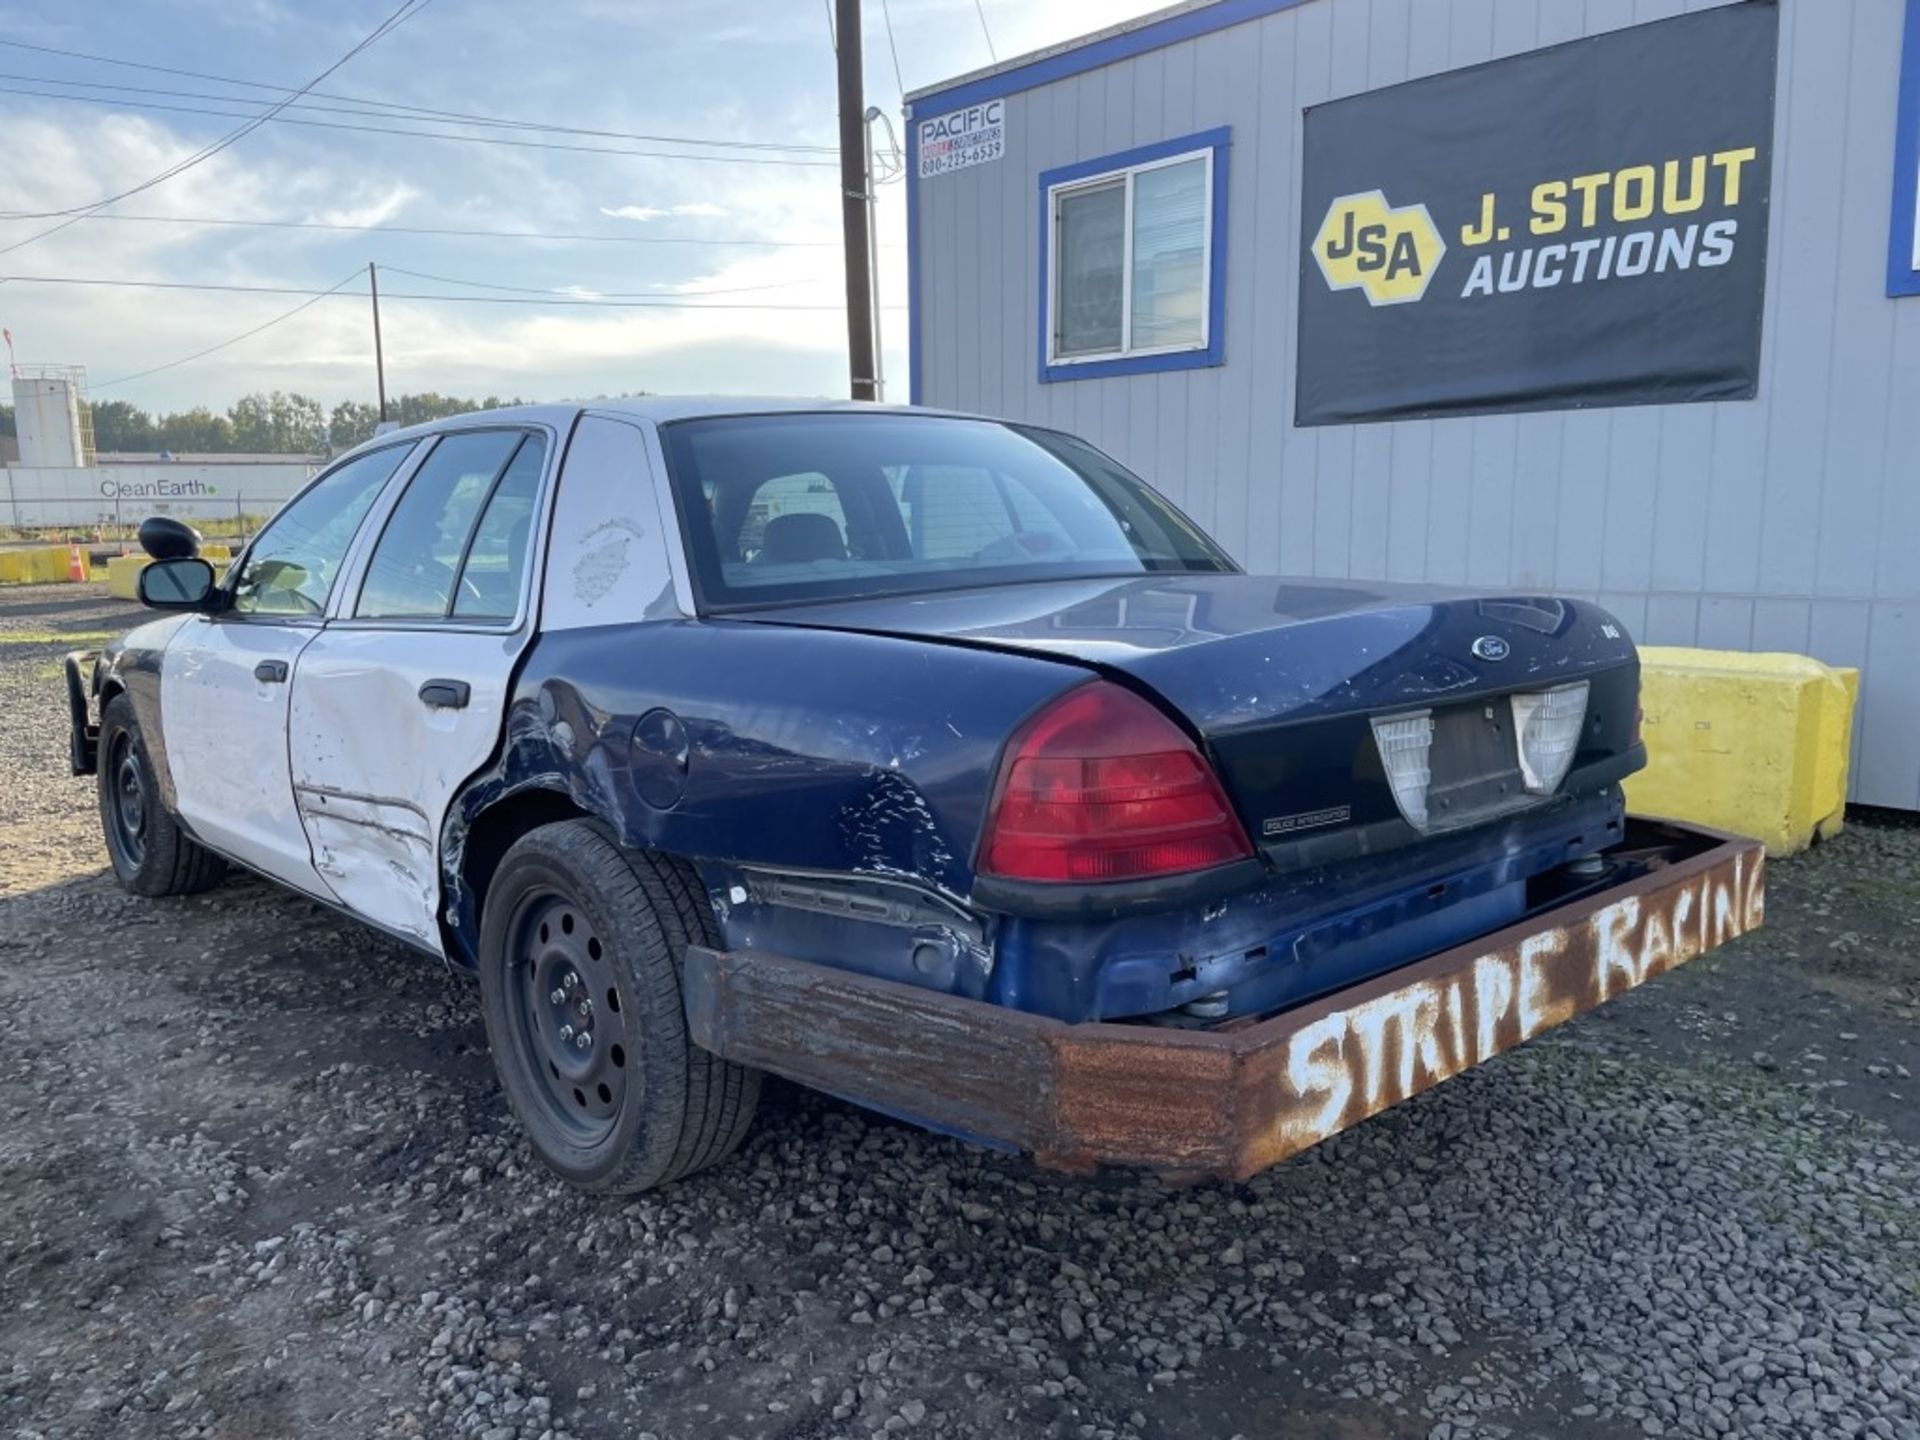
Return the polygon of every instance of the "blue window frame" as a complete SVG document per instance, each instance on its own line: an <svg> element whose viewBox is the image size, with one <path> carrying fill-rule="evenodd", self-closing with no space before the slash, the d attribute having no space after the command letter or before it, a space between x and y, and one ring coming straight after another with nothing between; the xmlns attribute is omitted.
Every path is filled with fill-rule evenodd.
<svg viewBox="0 0 1920 1440"><path fill-rule="evenodd" d="M1048 170L1039 176L1040 232L1039 377L1042 383L1218 365L1223 361L1225 279L1230 131L1224 127Z"/></svg>
<svg viewBox="0 0 1920 1440"><path fill-rule="evenodd" d="M1916 222L1916 208L1920 203L1920 0L1907 0L1898 108L1892 216L1888 262L1887 293L1891 296L1920 294L1920 236Z"/></svg>

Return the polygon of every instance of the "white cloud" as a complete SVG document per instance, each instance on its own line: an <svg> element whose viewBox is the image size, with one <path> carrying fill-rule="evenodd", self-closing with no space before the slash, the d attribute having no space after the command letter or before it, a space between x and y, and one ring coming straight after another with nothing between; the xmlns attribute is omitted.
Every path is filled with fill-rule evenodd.
<svg viewBox="0 0 1920 1440"><path fill-rule="evenodd" d="M397 183L388 188L384 193L353 205L333 206L322 209L314 218L323 223L337 225L378 225L396 218L407 204L421 193L416 187L405 183Z"/></svg>
<svg viewBox="0 0 1920 1440"><path fill-rule="evenodd" d="M670 217L689 217L712 218L724 217L729 213L725 208L711 202L689 202L663 206L624 205L615 207L600 207L600 213L611 218L625 219L643 223Z"/></svg>
<svg viewBox="0 0 1920 1440"><path fill-rule="evenodd" d="M641 192L662 195L661 204L603 208L607 162L407 147L336 151L332 139L265 131L119 208L130 214L179 217L181 224L86 221L9 257L3 273L320 288L376 259L381 264L388 390L557 398L642 389L658 392L839 393L846 383L832 172L650 164L639 169ZM176 361L294 308L298 295L0 284L0 319L12 328L22 362L85 364L96 384ZM205 404L219 411L250 390L298 390L328 403L372 395L372 342L364 288L357 283L252 339L197 362L98 393L161 411ZM147 178L197 147L167 123L110 114L75 124L65 113L11 113L8 146L0 152L0 186L22 210L82 205ZM719 238L769 241L758 246L605 245L209 226L185 222L197 217L583 231L601 209L612 219L714 221ZM408 291L448 288L385 273L392 266L493 283L548 288L579 301L621 292L733 291L710 302L623 308L454 304L398 299ZM0 245L55 222L0 221ZM904 326L891 318L890 350L904 339Z"/></svg>

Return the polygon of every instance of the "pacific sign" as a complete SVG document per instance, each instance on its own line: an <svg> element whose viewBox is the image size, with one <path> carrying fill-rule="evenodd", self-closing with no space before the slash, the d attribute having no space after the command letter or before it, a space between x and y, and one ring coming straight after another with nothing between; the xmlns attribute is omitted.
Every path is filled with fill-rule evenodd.
<svg viewBox="0 0 1920 1440"><path fill-rule="evenodd" d="M1006 139L1005 99L994 99L915 123L915 147L918 178L923 179L1000 159L1004 155Z"/></svg>

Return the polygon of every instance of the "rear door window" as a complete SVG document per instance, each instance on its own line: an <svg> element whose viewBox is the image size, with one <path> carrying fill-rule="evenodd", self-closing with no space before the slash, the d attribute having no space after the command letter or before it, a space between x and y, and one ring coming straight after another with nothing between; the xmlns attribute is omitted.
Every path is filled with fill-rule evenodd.
<svg viewBox="0 0 1920 1440"><path fill-rule="evenodd" d="M482 517L523 450L531 449L535 484L544 447L538 437L512 430L454 432L440 438L418 469L389 518L372 555L354 614L359 619L441 619L458 613L457 602L464 595L472 618L511 616L517 608L517 577L511 604L499 609L514 533L514 519L503 509L494 557L501 563L464 574ZM526 484L523 470L516 484Z"/></svg>
<svg viewBox="0 0 1920 1440"><path fill-rule="evenodd" d="M453 614L462 619L511 618L517 611L530 553L539 487L546 453L544 439L529 435L519 447L493 492L475 530L456 589Z"/></svg>

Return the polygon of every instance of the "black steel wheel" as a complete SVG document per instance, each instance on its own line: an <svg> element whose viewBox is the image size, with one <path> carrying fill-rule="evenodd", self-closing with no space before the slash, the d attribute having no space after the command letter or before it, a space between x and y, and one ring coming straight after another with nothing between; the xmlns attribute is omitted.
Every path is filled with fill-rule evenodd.
<svg viewBox="0 0 1920 1440"><path fill-rule="evenodd" d="M107 813L105 826L109 845L120 862L137 871L146 854L146 786L132 731L120 728L113 735L106 761L111 771L103 783L103 800Z"/></svg>
<svg viewBox="0 0 1920 1440"><path fill-rule="evenodd" d="M225 874L225 862L190 838L164 804L131 700L120 694L106 704L101 719L97 792L105 845L117 878L126 889L141 896L158 897L195 893L216 884Z"/></svg>
<svg viewBox="0 0 1920 1440"><path fill-rule="evenodd" d="M757 1102L760 1075L699 1050L687 1037L680 983L680 961L688 945L717 943L712 907L691 867L669 857L625 851L597 822L578 820L542 826L522 837L504 856L484 899L480 953L483 1014L502 1089L540 1159L569 1182L596 1191L637 1192L686 1175L726 1157L743 1138Z"/></svg>
<svg viewBox="0 0 1920 1440"><path fill-rule="evenodd" d="M628 1040L619 987L605 949L580 906L561 893L535 888L522 897L510 929L517 1002L509 1013L518 1030L513 1042L529 1057L549 1118L578 1144L591 1145L611 1133L626 1099L628 1068Z"/></svg>

